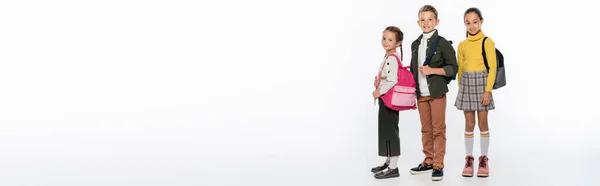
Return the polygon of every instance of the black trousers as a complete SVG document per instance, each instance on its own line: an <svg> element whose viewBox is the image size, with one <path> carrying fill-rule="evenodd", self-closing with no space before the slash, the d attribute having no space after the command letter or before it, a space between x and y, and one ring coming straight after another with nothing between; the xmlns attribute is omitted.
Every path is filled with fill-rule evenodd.
<svg viewBox="0 0 600 186"><path fill-rule="evenodd" d="M378 124L378 146L379 156L383 156L387 157L394 156L399 156L400 154L399 123L399 112L390 109L385 106L382 99L378 99L379 101Z"/></svg>

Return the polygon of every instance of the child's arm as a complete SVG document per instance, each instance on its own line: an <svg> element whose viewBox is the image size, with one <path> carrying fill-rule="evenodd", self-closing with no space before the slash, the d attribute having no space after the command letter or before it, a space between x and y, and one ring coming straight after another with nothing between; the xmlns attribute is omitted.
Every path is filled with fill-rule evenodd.
<svg viewBox="0 0 600 186"><path fill-rule="evenodd" d="M418 53L416 52L416 48L418 48L417 43L415 40L411 45L411 61L409 61L410 67L410 71L415 79L418 77L419 70L420 70L418 65L412 62L416 59L418 59Z"/></svg>
<svg viewBox="0 0 600 186"><path fill-rule="evenodd" d="M443 69L445 68L433 68L426 66L423 67L425 71L426 76L427 75L440 75L445 76L446 74L445 70ZM427 73L428 72L430 73Z"/></svg>
<svg viewBox="0 0 600 186"><path fill-rule="evenodd" d="M456 53L454 49L450 43L446 40L444 38L443 42L440 42L440 46L438 47L442 47L442 51L443 51L442 55L447 65L442 68L444 73L440 73L440 75L446 76L448 77L452 77L456 75L459 67L458 66L457 60Z"/></svg>
<svg viewBox="0 0 600 186"><path fill-rule="evenodd" d="M485 42L485 48L486 58L488 63L489 69L487 81L487 85L485 89L486 92L491 92L494 84L495 82L497 67L496 53L495 48L495 43L490 39L492 38L487 38Z"/></svg>
<svg viewBox="0 0 600 186"><path fill-rule="evenodd" d="M460 81L462 77L462 74L463 62L464 64L463 59L464 59L462 55L463 55L462 50L463 50L462 46L462 42L460 42L458 48L458 65L457 80L457 84L460 88Z"/></svg>
<svg viewBox="0 0 600 186"><path fill-rule="evenodd" d="M386 59L385 65L384 63L385 68L384 68L382 73L385 73L387 77L386 76L385 80L380 82L382 84L378 92L382 95L388 92L398 81L398 75L397 77L398 71L398 67L399 69L398 63L395 57L391 56Z"/></svg>

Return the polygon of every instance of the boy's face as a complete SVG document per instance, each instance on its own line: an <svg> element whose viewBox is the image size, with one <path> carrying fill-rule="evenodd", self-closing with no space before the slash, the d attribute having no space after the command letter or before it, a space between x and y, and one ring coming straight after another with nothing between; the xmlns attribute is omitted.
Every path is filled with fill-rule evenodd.
<svg viewBox="0 0 600 186"><path fill-rule="evenodd" d="M423 11L425 12L421 12L419 15L418 25L420 26L424 33L428 33L434 30L437 25L439 24L439 20L435 18L435 14L433 12L429 11Z"/></svg>

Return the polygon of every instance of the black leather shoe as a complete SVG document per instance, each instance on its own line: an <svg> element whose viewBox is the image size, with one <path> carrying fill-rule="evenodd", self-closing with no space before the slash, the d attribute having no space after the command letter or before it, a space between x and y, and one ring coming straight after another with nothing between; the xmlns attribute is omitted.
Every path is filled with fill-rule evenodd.
<svg viewBox="0 0 600 186"><path fill-rule="evenodd" d="M383 179L399 177L399 173L398 168L394 169L388 169L385 171L378 172L378 173L373 176L377 179Z"/></svg>
<svg viewBox="0 0 600 186"><path fill-rule="evenodd" d="M388 164L383 164L383 165L376 167L372 168L371 171L373 173L377 173L381 171L386 169L388 166Z"/></svg>

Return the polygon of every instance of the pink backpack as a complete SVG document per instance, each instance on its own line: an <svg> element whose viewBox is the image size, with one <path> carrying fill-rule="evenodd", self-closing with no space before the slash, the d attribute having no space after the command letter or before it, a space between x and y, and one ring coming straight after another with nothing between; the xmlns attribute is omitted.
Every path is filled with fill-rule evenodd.
<svg viewBox="0 0 600 186"><path fill-rule="evenodd" d="M410 66L403 66L400 60L396 54L389 55L395 57L398 63L398 80L397 84L381 97L386 107L396 111L400 111L416 109L416 104L417 100L416 95L416 84L412 74L409 70ZM383 70L383 66L378 75L381 76L381 71Z"/></svg>

